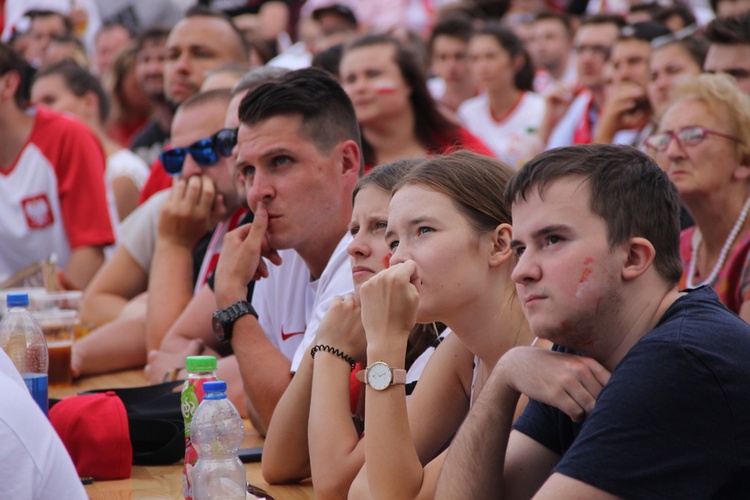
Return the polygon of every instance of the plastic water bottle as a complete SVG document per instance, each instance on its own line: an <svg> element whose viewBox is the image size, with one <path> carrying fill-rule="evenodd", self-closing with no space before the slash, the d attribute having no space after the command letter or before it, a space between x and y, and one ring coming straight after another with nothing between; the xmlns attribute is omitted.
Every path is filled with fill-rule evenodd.
<svg viewBox="0 0 750 500"><path fill-rule="evenodd" d="M7 294L7 312L0 323L0 345L7 354L23 378L32 396L44 413L48 416L48 372L49 362L47 345L41 328L28 310L29 299L27 293Z"/></svg>
<svg viewBox="0 0 750 500"><path fill-rule="evenodd" d="M247 486L245 468L238 456L238 450L244 438L243 422L237 409L226 395L226 381L217 381L204 383L205 396L194 416L191 426L191 437L198 453L198 460L193 470L193 492L195 500L245 499Z"/></svg>
<svg viewBox="0 0 750 500"><path fill-rule="evenodd" d="M188 356L186 360L186 369L188 373L188 378L185 382L181 395L181 409L185 426L185 445L186 449L183 472L183 493L186 500L193 500L192 485L192 470L198 458L197 453L191 441L190 426L197 408L204 398L204 383L217 380L216 370L218 362L214 356Z"/></svg>

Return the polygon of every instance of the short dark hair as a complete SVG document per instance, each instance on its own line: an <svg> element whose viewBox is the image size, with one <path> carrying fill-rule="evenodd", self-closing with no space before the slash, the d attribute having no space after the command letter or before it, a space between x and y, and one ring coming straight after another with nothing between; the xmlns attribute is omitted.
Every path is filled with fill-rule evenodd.
<svg viewBox="0 0 750 500"><path fill-rule="evenodd" d="M33 21L38 18L51 17L58 17L62 20L65 30L65 34L69 35L73 33L73 23L71 19L66 15L60 12L54 10L40 9L33 9L26 12L24 16L28 18Z"/></svg>
<svg viewBox="0 0 750 500"><path fill-rule="evenodd" d="M685 27L693 25L697 23L696 17L690 8L686 5L682 3L676 3L668 7L666 7L658 14L652 18L656 21L665 24L672 16L678 16L682 21Z"/></svg>
<svg viewBox="0 0 750 500"><path fill-rule="evenodd" d="M572 39L574 32L570 17L568 14L557 12L542 12L537 14L534 18L534 23L547 20L552 20L557 21L563 25L568 36Z"/></svg>
<svg viewBox="0 0 750 500"><path fill-rule="evenodd" d="M714 13L718 12L718 8L720 3L721 3L726 0L710 0L709 3Z"/></svg>
<svg viewBox="0 0 750 500"><path fill-rule="evenodd" d="M668 284L673 285L678 283L682 274L682 267L679 251L680 219L680 204L678 192L665 173L649 156L632 147L601 144L591 144L553 149L536 156L514 175L505 192L506 203L511 204L526 198L533 189L541 196L548 185L558 179L573 176L581 177L589 184L591 195L589 202L591 210L605 221L609 244L613 248L633 237L644 237L655 247L654 267Z"/></svg>
<svg viewBox="0 0 750 500"><path fill-rule="evenodd" d="M276 81L263 84L246 95L241 102L239 109L239 117L242 124L251 126L259 122L278 115L300 116L302 120L299 133L313 142L321 153L328 154L335 145L346 140L352 140L361 147L360 131L353 106L348 96L334 78L323 70L316 68L307 68L286 73Z"/></svg>
<svg viewBox="0 0 750 500"><path fill-rule="evenodd" d="M705 38L697 34L684 38L676 38L668 39L665 37L659 37L664 39L661 43L657 44L652 42L652 50L656 51L668 46L677 46L682 48L698 66L698 67L702 69L706 58L709 46Z"/></svg>
<svg viewBox="0 0 750 500"><path fill-rule="evenodd" d="M532 91L535 69L530 57L521 39L509 29L497 23L489 23L475 32L474 37L479 36L492 36L497 42L509 55L511 60L520 55L523 59L523 65L516 73L514 79L514 83L517 89L527 91Z"/></svg>
<svg viewBox="0 0 750 500"><path fill-rule="evenodd" d="M636 13L644 13L648 15L650 19L654 20L656 16L660 15L664 9L661 5L655 2L649 3L643 3L632 5L629 9L629 13L633 14Z"/></svg>
<svg viewBox="0 0 750 500"><path fill-rule="evenodd" d="M706 27L704 32L707 39L711 43L726 45L741 45L750 44L750 13L739 17L723 18L717 18L711 21Z"/></svg>
<svg viewBox="0 0 750 500"><path fill-rule="evenodd" d="M103 33L114 30L118 28L124 29L129 35L130 39L134 39L134 34L132 30L126 25L119 21L115 20L105 20L95 34L94 39L94 43L96 44Z"/></svg>
<svg viewBox="0 0 750 500"><path fill-rule="evenodd" d="M435 39L439 36L444 36L459 39L467 43L473 34L474 30L471 20L468 16L460 14L453 14L440 19L434 26L428 42L429 51L432 52Z"/></svg>
<svg viewBox="0 0 750 500"><path fill-rule="evenodd" d="M138 36L135 43L136 51L139 52L143 49L146 43L150 42L154 43L163 42L165 43L170 31L169 27L158 25L153 25L142 31Z"/></svg>
<svg viewBox="0 0 750 500"><path fill-rule="evenodd" d="M88 71L72 61L63 61L44 69L38 71L34 79L35 82L42 78L55 75L59 75L62 79L66 88L78 97L83 97L90 92L96 95L98 102L98 113L101 124L104 124L109 113L110 105L107 95L98 79Z"/></svg>
<svg viewBox="0 0 750 500"><path fill-rule="evenodd" d="M3 42L0 42L0 77L12 71L19 75L19 83L14 95L14 99L17 105L20 109L24 109L28 103L29 97L29 87L28 83L32 70L20 54L15 51L11 46Z"/></svg>
<svg viewBox="0 0 750 500"><path fill-rule="evenodd" d="M581 26L592 25L597 25L612 24L619 28L623 28L626 24L625 20L619 16L614 14L601 13L599 14L595 14L584 18L581 23Z"/></svg>

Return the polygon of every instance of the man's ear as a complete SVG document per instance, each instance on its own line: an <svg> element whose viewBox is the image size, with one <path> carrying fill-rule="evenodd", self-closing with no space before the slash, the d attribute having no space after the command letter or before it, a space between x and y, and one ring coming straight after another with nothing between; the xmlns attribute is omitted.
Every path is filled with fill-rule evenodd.
<svg viewBox="0 0 750 500"><path fill-rule="evenodd" d="M741 159L739 165L735 169L733 173L733 178L737 180L747 180L750 176L750 155L745 156L747 157Z"/></svg>
<svg viewBox="0 0 750 500"><path fill-rule="evenodd" d="M494 229L492 236L492 245L490 257L490 267L496 267L506 262L514 255L510 246L512 238L512 227L508 224L500 224Z"/></svg>
<svg viewBox="0 0 750 500"><path fill-rule="evenodd" d="M87 112L93 115L98 121L99 115L99 108L100 104L98 95L94 91L89 91L84 94L83 98L86 108Z"/></svg>
<svg viewBox="0 0 750 500"><path fill-rule="evenodd" d="M4 101L9 100L13 100L17 89L20 84L20 77L16 71L9 71L0 78L0 98Z"/></svg>
<svg viewBox="0 0 750 500"><path fill-rule="evenodd" d="M340 144L339 147L340 157L342 169L342 174L354 173L358 178L360 174L361 150L354 140L347 140Z"/></svg>
<svg viewBox="0 0 750 500"><path fill-rule="evenodd" d="M635 279L642 275L651 267L655 257L655 249L649 240L641 237L634 237L629 240L627 248L627 253L622 272L622 278L627 281Z"/></svg>

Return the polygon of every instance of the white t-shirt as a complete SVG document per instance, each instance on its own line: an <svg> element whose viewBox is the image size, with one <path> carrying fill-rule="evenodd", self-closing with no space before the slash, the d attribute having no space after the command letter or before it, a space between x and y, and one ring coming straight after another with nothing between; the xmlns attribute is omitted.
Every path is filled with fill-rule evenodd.
<svg viewBox="0 0 750 500"><path fill-rule="evenodd" d="M64 499L84 499L88 498L70 457L54 429L32 398L22 379L5 352L0 349L0 386L5 404L0 405L0 443L2 443L2 463L0 467L0 481L3 498L44 500L57 498Z"/></svg>
<svg viewBox="0 0 750 500"><path fill-rule="evenodd" d="M546 104L543 96L530 92L523 92L514 107L504 116L497 120L491 115L489 99L486 93L464 101L458 109L457 113L459 118L469 131L482 140L493 152L497 157L513 167L519 168L541 151L543 145L538 132L545 114Z"/></svg>
<svg viewBox="0 0 750 500"><path fill-rule="evenodd" d="M27 113L35 117L31 134L14 164L0 174L0 279L12 275L28 265L47 259L52 253L56 253L58 268L66 268L73 249L91 246L107 246L114 242L113 228L109 213L104 176L105 155L96 138L82 122L44 108L30 108Z"/></svg>
<svg viewBox="0 0 750 500"><path fill-rule="evenodd" d="M156 193L133 211L122 223L120 229L120 242L128 251L144 272L149 273L152 258L155 251L159 216L163 205L171 190L167 189Z"/></svg>
<svg viewBox="0 0 750 500"><path fill-rule="evenodd" d="M110 185L114 179L121 177L126 177L130 179L139 190L143 187L150 173L149 167L142 158L128 149L124 148L107 157L105 176Z"/></svg>
<svg viewBox="0 0 750 500"><path fill-rule="evenodd" d="M589 107L592 99L592 95L590 91L584 91L574 98L574 99L563 116L550 133L545 149L551 149L559 147L566 147L574 144L574 138L576 130L583 119L585 114L590 111ZM595 130L591 130L592 137Z"/></svg>
<svg viewBox="0 0 750 500"><path fill-rule="evenodd" d="M296 372L299 365L315 339L320 322L329 308L333 297L353 292L354 287L346 248L352 238L347 234L338 244L322 274L317 280L311 280L310 272L302 258L294 250L283 250L278 253L282 258L282 263L279 267L267 262L269 277L258 281L253 292L252 304L258 315L260 324L272 344L280 350L288 359L292 360L292 372Z"/></svg>
<svg viewBox="0 0 750 500"><path fill-rule="evenodd" d="M533 84L534 92L539 94L545 96L549 93L559 84L569 85L573 89L577 84L578 80L578 76L575 59L575 55L571 53L565 71L562 77L559 81L554 79L550 73L544 68L537 68Z"/></svg>
<svg viewBox="0 0 750 500"><path fill-rule="evenodd" d="M149 170L148 166L141 158L131 151L124 148L107 157L106 162L105 178L107 186L107 195L111 219L113 222L113 229L115 233L116 244L105 249L105 253L107 260L111 257L120 241L121 237L120 227L121 223L117 207L114 191L113 181L118 178L125 177L131 180L139 190L142 188L149 174Z"/></svg>

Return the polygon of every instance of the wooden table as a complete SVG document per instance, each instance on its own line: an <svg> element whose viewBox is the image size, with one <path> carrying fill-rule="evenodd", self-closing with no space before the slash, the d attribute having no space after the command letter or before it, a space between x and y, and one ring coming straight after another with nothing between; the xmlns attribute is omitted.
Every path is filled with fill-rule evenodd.
<svg viewBox="0 0 750 500"><path fill-rule="evenodd" d="M92 500L135 500L178 499L182 498L182 463L165 466L133 466L130 480L98 481L86 486L86 491ZM78 379L71 387L50 389L50 398L63 398L85 390L142 386L148 383L141 369ZM260 463L245 464L248 482L265 490L277 500L305 500L314 498L313 488L309 482L301 485L270 485L263 480ZM242 447L253 447L262 446L263 439L252 426L249 421L245 420L245 439Z"/></svg>

